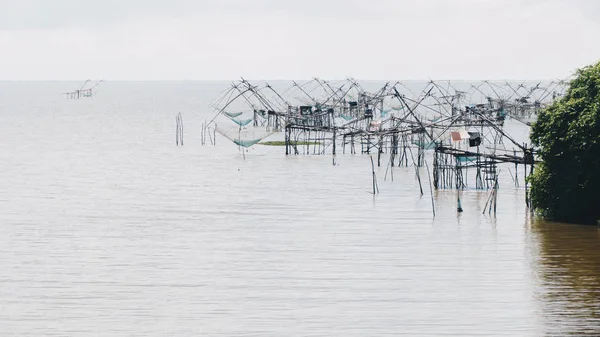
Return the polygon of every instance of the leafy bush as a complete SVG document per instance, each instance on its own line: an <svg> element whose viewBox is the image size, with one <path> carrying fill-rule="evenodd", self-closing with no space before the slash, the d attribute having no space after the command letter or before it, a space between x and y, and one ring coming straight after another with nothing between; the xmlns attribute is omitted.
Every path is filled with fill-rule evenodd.
<svg viewBox="0 0 600 337"><path fill-rule="evenodd" d="M532 207L543 215L553 220L576 223L594 223L600 219L600 63L578 70L565 95L539 114L537 122L532 125L531 140L538 148L538 154L543 162L538 164L530 178Z"/></svg>

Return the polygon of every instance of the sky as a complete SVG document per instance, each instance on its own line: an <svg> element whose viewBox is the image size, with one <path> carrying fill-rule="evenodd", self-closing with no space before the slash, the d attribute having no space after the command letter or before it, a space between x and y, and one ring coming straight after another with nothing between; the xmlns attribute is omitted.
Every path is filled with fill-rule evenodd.
<svg viewBox="0 0 600 337"><path fill-rule="evenodd" d="M314 77L335 80L349 77L367 80L411 80L554 79L568 77L577 69L600 60L600 0L269 0L0 0L0 80L76 80L89 79L151 81L257 79L308 79Z"/></svg>

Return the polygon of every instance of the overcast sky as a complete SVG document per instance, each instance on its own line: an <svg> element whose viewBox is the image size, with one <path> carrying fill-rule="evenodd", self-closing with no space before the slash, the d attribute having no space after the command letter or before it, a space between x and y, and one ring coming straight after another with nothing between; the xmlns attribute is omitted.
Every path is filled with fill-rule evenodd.
<svg viewBox="0 0 600 337"><path fill-rule="evenodd" d="M280 0L0 0L0 80L79 80L89 78L111 80L209 80L246 78L251 79L304 79L315 77L338 79L349 77L368 79L549 79L568 76L577 68L600 60L600 1L592 0Z"/></svg>

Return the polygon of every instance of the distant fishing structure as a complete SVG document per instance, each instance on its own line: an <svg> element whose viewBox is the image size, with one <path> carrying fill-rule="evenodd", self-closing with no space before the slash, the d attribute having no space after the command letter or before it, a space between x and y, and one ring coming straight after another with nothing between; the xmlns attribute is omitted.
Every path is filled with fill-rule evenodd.
<svg viewBox="0 0 600 337"><path fill-rule="evenodd" d="M90 84L93 82L89 79L83 83L79 89L69 92L63 93L63 96L68 99L72 99L89 98L93 97L95 92L94 89L101 83L105 81L101 80L92 85ZM87 87L89 83L91 86L90 86L86 88Z"/></svg>
<svg viewBox="0 0 600 337"><path fill-rule="evenodd" d="M519 187L518 166L522 165L525 188L527 192L527 176L531 173L536 162L534 148L518 141L504 129L505 120L512 119L529 127L539 112L564 94L567 84L564 80L542 83L481 81L476 84L454 83L447 81L429 81L419 93L401 81L389 82L377 90L366 90L360 82L350 78L336 83L315 78L302 84L296 82L280 93L267 83L255 85L243 79L234 83L210 105L216 110L215 116L203 124L203 130L210 127L242 149L253 146L273 134L282 134L286 155L319 155L330 154L335 156L341 153L376 155L377 166L381 167L383 154L389 154L386 172L390 170L392 179L394 166L414 167L422 196L423 192L420 169L425 166L431 189L455 189L460 192L472 185L478 190L491 190L486 207L490 213L496 209L499 169L500 164L514 164L514 172L507 168L516 186ZM373 195L379 192L374 173L373 160ZM461 212L460 195L457 195L457 211ZM430 172L427 157L433 162ZM435 216L435 208L432 191L432 208ZM526 191L526 202L529 207L529 197ZM217 127L216 118L223 119Z"/></svg>
<svg viewBox="0 0 600 337"><path fill-rule="evenodd" d="M218 133L238 146L244 157L247 149L257 144L274 133L280 131L285 122L281 115L274 112L276 108L280 109L284 106L276 103L271 103L269 99L261 93L261 89L242 79L241 83L233 83L230 89L225 92L221 98L216 102L211 103L212 107L218 110L215 116L209 121L204 121L202 127L202 134L203 144L205 144L205 136L208 135L211 142L216 144L216 133ZM252 112L237 111L229 110L237 99L243 100L246 104L252 108ZM223 123L216 124L216 119L220 116L224 117ZM275 92L271 87L267 85L268 88ZM213 139L210 138L212 129Z"/></svg>

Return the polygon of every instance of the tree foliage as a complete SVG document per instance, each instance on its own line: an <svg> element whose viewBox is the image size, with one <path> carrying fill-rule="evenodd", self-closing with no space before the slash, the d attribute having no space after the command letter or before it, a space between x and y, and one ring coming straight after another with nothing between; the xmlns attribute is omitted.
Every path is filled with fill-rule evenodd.
<svg viewBox="0 0 600 337"><path fill-rule="evenodd" d="M600 63L578 70L565 95L539 114L537 122L532 125L531 140L537 147L542 163L537 165L531 178L531 200L533 207L543 215L554 220L575 223L593 223L600 218Z"/></svg>

